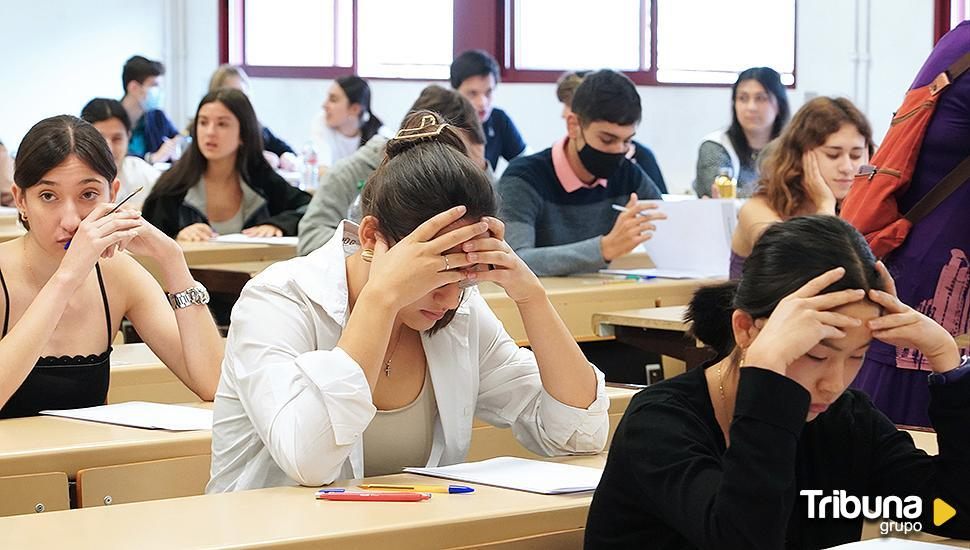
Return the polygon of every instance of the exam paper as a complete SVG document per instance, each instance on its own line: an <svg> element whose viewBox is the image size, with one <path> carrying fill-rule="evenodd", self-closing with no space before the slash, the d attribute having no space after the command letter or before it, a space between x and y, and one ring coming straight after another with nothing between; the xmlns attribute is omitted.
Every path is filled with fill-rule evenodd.
<svg viewBox="0 0 970 550"><path fill-rule="evenodd" d="M603 471L595 468L512 457L498 457L487 460L433 468L404 468L404 471L428 476L494 486L543 494L560 494L593 491L598 484Z"/></svg>
<svg viewBox="0 0 970 550"><path fill-rule="evenodd" d="M669 278L727 278L729 270L730 248L732 235L737 223L737 214L742 202L735 199L705 199L701 200L662 201L639 201L643 203L656 203L660 212L667 214L667 219L654 221L656 228L651 239L641 244L636 251L647 253L655 266L654 270L635 270L628 273L617 271L611 272L615 274L649 276Z"/></svg>
<svg viewBox="0 0 970 550"><path fill-rule="evenodd" d="M244 244L258 244L281 245L287 245L296 246L298 243L298 237L293 236L283 237L250 237L237 232L236 234L221 235L210 240L210 242Z"/></svg>
<svg viewBox="0 0 970 550"><path fill-rule="evenodd" d="M62 410L42 410L40 414L150 429L162 429L174 431L211 430L213 419L213 411L203 408L135 401L122 403L85 408Z"/></svg>

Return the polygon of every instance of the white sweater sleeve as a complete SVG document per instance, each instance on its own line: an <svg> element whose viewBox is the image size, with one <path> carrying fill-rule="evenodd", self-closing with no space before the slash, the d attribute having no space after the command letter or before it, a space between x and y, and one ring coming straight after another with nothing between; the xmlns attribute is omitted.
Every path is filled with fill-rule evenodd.
<svg viewBox="0 0 970 550"><path fill-rule="evenodd" d="M340 334L340 327L334 323L327 341L317 341L319 327L314 327L308 303L297 301L287 290L267 285L248 285L233 310L224 366L224 370L257 434L281 469L291 478L302 485L317 486L330 483L338 477L342 465L376 413L368 383L359 365L341 349L334 346Z"/></svg>
<svg viewBox="0 0 970 550"><path fill-rule="evenodd" d="M542 386L535 356L531 350L517 346L481 297L477 293L471 297L470 310L474 318L471 326L477 327L480 384L476 412L480 419L500 427L510 427L517 440L530 451L547 456L567 454L598 453L605 447L609 428L609 400L606 395L604 374L590 365L596 372L596 399L587 409L581 409L567 405L555 399Z"/></svg>

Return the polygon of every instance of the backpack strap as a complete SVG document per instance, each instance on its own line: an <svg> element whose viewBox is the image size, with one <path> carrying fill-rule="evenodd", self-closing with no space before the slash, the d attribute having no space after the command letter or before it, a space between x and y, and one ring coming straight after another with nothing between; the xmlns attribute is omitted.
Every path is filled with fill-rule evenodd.
<svg viewBox="0 0 970 550"><path fill-rule="evenodd" d="M968 156L956 167L945 176L903 216L914 225L923 219L948 197L954 191L970 178L970 156Z"/></svg>
<svg viewBox="0 0 970 550"><path fill-rule="evenodd" d="M933 81L930 85L931 94L935 95L939 93L970 68L970 52L968 52L948 67L945 71L940 73Z"/></svg>

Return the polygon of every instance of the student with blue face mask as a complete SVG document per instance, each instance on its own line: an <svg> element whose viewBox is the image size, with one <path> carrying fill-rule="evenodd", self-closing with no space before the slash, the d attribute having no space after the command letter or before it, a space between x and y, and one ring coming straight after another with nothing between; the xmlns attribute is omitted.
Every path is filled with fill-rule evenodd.
<svg viewBox="0 0 970 550"><path fill-rule="evenodd" d="M121 102L125 108L133 124L128 153L143 158L150 163L171 161L178 140L171 139L178 135L178 131L166 114L161 110L162 98L161 79L165 71L164 65L160 62L137 55L127 60L123 69L122 79L125 92Z"/></svg>

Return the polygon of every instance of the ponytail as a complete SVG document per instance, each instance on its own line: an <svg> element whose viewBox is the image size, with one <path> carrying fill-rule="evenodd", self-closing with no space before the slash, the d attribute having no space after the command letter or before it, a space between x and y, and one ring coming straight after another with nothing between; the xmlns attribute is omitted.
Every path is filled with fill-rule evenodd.
<svg viewBox="0 0 970 550"><path fill-rule="evenodd" d="M361 136L360 145L362 146L366 144L371 138L375 136L383 125L383 123L377 116L372 113L368 106L367 110L362 112L361 119L362 123L360 128Z"/></svg>
<svg viewBox="0 0 970 550"><path fill-rule="evenodd" d="M732 318L735 307L734 303L738 285L737 279L720 284L702 287L697 290L691 300L684 320L692 323L689 334L715 351L717 361L727 356L734 350L735 342L732 327Z"/></svg>

